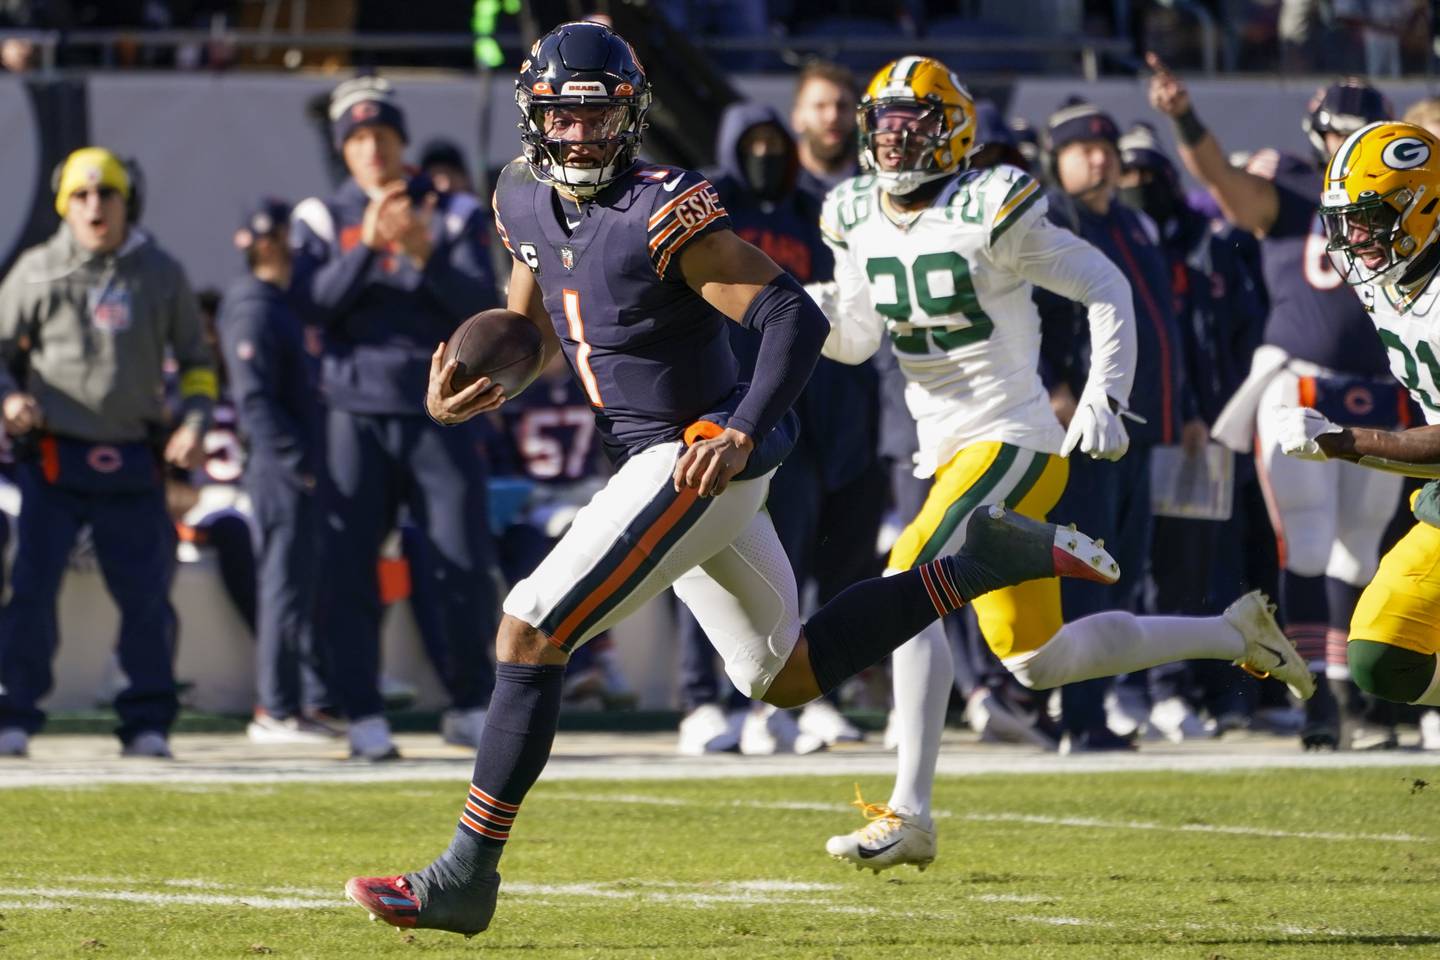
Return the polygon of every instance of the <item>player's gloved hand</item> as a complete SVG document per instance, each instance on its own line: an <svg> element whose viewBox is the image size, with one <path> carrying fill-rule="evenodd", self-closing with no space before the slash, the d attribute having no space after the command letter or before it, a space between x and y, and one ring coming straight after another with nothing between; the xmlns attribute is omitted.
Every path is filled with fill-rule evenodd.
<svg viewBox="0 0 1440 960"><path fill-rule="evenodd" d="M1285 454L1299 459L1321 461L1329 459L1318 439L1324 435L1341 433L1343 428L1335 424L1314 408L1281 405L1274 410L1274 422L1276 426L1276 435L1282 450Z"/></svg>
<svg viewBox="0 0 1440 960"><path fill-rule="evenodd" d="M1067 457L1076 449L1094 458L1114 461L1124 456L1129 446L1128 434L1114 403L1102 390L1094 390L1087 388L1082 394L1068 428L1060 453L1061 457Z"/></svg>

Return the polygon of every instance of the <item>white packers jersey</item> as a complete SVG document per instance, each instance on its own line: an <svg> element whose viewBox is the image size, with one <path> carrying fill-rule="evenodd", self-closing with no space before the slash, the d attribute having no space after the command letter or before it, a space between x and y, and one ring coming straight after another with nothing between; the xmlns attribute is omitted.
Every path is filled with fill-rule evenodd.
<svg viewBox="0 0 1440 960"><path fill-rule="evenodd" d="M1440 278L1433 278L1426 288L1408 301L1393 288L1386 289L1374 284L1363 284L1354 288L1368 311L1386 349L1392 374L1406 387L1423 411L1427 425L1440 424Z"/></svg>
<svg viewBox="0 0 1440 960"><path fill-rule="evenodd" d="M1018 273L1009 255L1016 245L999 241L1042 225L1047 202L1037 181L1012 166L966 172L954 178L907 227L898 226L880 208L881 194L872 175L855 177L835 187L826 198L820 226L836 257L837 313L831 323L857 323L862 327L883 324L907 382L906 403L917 422L920 446L916 475L927 476L961 449L979 441L999 441L1046 453L1058 453L1064 436L1038 372L1041 326L1030 283Z"/></svg>

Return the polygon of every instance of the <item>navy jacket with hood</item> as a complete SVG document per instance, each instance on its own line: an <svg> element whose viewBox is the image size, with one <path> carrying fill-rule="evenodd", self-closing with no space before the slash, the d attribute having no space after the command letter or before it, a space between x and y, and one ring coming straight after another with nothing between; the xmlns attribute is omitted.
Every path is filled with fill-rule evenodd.
<svg viewBox="0 0 1440 960"><path fill-rule="evenodd" d="M323 329L325 341L321 380L326 403L333 408L358 413L423 415L431 353L466 317L499 304L489 249L490 220L473 195L440 193L431 226L434 250L421 271L399 252L374 251L360 242L362 221L370 197L353 179L348 179L328 202L311 197L297 206L292 216L291 239L295 252L293 293L305 319Z"/></svg>
<svg viewBox="0 0 1440 960"><path fill-rule="evenodd" d="M302 326L283 289L248 275L232 284L222 299L216 323L240 431L246 441L249 471L276 471L298 487L304 486L306 477L313 478L318 467L319 410L311 361L306 352Z"/></svg>
<svg viewBox="0 0 1440 960"><path fill-rule="evenodd" d="M796 187L800 168L797 148L779 114L769 106L741 101L728 107L723 116L717 140L717 165L708 175L730 217L734 232L769 255L802 284L832 279L834 263L818 229L821 199ZM876 440L877 382L870 364L852 366L821 358L794 409L801 422L801 436L791 459L807 455L814 457L826 488L832 491L856 479L873 460ZM772 203L759 199L744 175L739 143L748 130L767 124L775 126L785 137L788 151L786 189L780 201ZM754 368L760 337L736 324L731 326L731 342L744 380Z"/></svg>

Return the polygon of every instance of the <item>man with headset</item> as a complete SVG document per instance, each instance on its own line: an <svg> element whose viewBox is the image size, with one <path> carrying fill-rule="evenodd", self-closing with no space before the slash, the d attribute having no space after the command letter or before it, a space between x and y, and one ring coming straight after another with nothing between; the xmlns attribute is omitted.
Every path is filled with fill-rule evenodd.
<svg viewBox="0 0 1440 960"><path fill-rule="evenodd" d="M125 756L169 757L167 735L178 709L172 665L176 619L168 597L174 567L175 533L166 510L158 449L167 463L193 469L203 458L202 438L216 393L216 377L191 288L180 265L133 222L136 198L131 175L114 153L88 146L70 154L55 176L56 208L63 221L50 240L25 252L0 287L0 410L5 430L23 451L16 473L22 496L12 595L0 619L0 755L24 755L46 717L36 704L52 687L51 663L58 635L55 604L72 545L83 526L91 529L100 569L122 615L117 654L129 684L115 700ZM182 420L172 433L164 420L163 366L168 348L179 366Z"/></svg>

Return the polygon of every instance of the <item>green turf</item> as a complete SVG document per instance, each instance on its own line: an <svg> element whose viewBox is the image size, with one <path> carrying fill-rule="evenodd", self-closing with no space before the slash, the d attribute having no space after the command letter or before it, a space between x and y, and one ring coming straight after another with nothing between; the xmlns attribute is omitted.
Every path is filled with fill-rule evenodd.
<svg viewBox="0 0 1440 960"><path fill-rule="evenodd" d="M804 806L844 804L851 782L829 778L653 782L560 782L538 786L522 810L502 871L506 877L495 927L472 941L424 930L411 934L367 922L358 908L340 902L345 877L419 866L447 840L464 786L458 783L110 787L0 790L0 959L104 956L133 958L323 957L708 958L1165 958L1315 958L1440 957L1440 768L1418 764L1412 769L975 777L941 780L941 858L929 872L856 873L822 854L824 836L857 825L859 815ZM889 781L871 776L861 784L881 800ZM112 899L139 894L151 902Z"/></svg>

